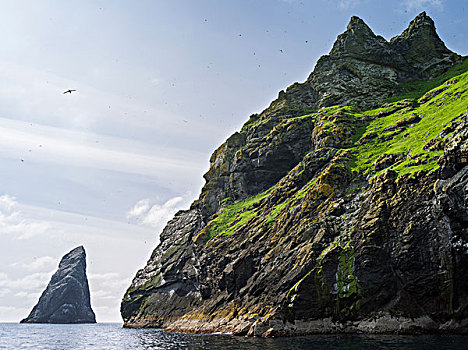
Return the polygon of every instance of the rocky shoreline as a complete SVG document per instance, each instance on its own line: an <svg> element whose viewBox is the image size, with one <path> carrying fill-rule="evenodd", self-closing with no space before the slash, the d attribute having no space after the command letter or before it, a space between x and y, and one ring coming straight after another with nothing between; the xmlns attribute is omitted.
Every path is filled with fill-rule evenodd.
<svg viewBox="0 0 468 350"><path fill-rule="evenodd" d="M205 319L181 319L161 324L155 324L150 321L140 320L134 322L127 322L123 327L128 328L162 328L167 332L173 332L203 334L229 334L237 336L286 337L319 334L402 334L406 335L427 334L468 334L468 319L461 322L451 320L439 325L427 316L419 317L414 319L384 314L371 319L355 321L337 322L330 318L318 320L298 320L293 323L285 322L281 320L270 320L266 322L235 319L219 318L211 320Z"/></svg>

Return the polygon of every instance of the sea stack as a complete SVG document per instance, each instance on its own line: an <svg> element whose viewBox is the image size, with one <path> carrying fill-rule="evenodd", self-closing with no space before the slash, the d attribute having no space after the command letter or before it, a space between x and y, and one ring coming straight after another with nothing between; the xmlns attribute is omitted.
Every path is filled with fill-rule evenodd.
<svg viewBox="0 0 468 350"><path fill-rule="evenodd" d="M96 323L95 315L90 304L90 295L86 271L86 254L83 246L79 246L68 253L61 259L58 269L54 274L35 307L32 310L28 317L22 320L21 323L55 323L59 324L78 323Z"/></svg>

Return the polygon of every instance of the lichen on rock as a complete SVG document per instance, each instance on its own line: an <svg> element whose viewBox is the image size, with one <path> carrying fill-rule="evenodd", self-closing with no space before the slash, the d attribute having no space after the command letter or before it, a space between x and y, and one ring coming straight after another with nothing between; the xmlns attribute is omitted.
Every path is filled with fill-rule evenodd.
<svg viewBox="0 0 468 350"><path fill-rule="evenodd" d="M468 271L468 122L465 111L468 99L468 61L447 49L437 34L432 20L424 12L416 17L402 34L388 41L377 35L358 17L353 17L344 33L339 35L330 53L318 60L314 70L304 83L294 83L261 113L252 115L240 131L234 134L213 153L200 197L189 210L177 213L161 234L161 241L144 268L138 272L122 301L121 311L126 327L161 327L169 330L199 332L229 332L242 335L275 336L338 332L403 333L434 332L468 332L468 287L465 276Z"/></svg>

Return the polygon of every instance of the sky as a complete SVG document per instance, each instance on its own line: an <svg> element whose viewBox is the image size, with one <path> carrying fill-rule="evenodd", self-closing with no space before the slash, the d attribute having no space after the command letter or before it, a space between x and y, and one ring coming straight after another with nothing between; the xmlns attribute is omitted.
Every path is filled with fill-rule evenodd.
<svg viewBox="0 0 468 350"><path fill-rule="evenodd" d="M251 114L261 112L287 86L306 79L320 56L329 52L337 35L343 32L351 16L358 15L377 33L388 39L399 34L417 14L424 10L435 20L438 32L449 48L462 55L468 55L468 4L462 0L238 0L104 1L0 0L0 207L0 322L17 322L27 316L55 271L62 256L80 244L86 248L92 306L99 322L121 322L119 311L120 301L137 270L143 267L157 244L162 228L177 210L186 209L198 195L204 182L202 176L208 169L210 155L229 135L238 130ZM71 94L62 94L69 89L77 89Z"/></svg>

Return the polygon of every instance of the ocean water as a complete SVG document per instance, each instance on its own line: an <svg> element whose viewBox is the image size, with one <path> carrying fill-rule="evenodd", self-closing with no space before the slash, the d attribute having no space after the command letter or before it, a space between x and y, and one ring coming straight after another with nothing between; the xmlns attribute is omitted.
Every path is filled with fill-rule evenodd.
<svg viewBox="0 0 468 350"><path fill-rule="evenodd" d="M166 333L160 330L148 329L123 329L121 324L115 323L106 323L79 325L55 325L33 324L0 323L0 349L68 350L77 349L91 350L95 349L124 350L161 349L167 350L178 349L185 349L196 350L201 349L245 350L263 349L286 350L321 349L371 350L382 349L425 349L443 350L468 349L468 336L396 336L392 335L376 336L354 335L326 335L290 338L263 339L259 338L235 337L227 335L195 335L175 333Z"/></svg>

